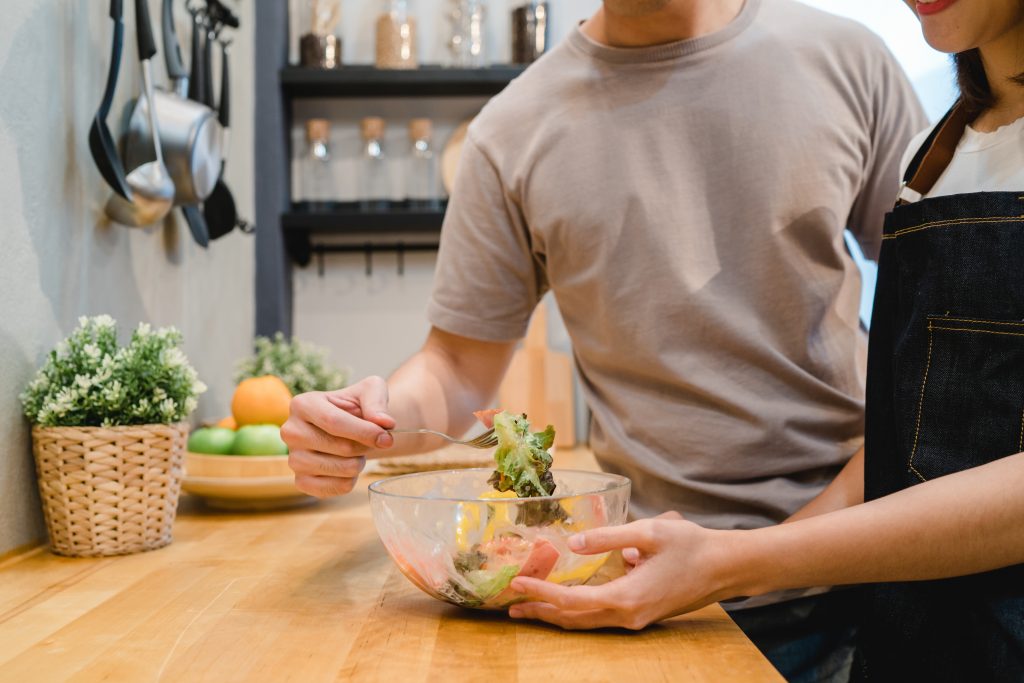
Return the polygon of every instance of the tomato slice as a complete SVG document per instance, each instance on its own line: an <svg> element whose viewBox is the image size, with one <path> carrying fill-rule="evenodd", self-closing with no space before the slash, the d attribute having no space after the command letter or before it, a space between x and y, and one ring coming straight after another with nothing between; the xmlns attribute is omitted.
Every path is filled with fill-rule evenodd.
<svg viewBox="0 0 1024 683"><path fill-rule="evenodd" d="M502 409L488 409L484 410L474 411L474 415L485 427L489 429L493 427L493 420L494 416L502 411Z"/></svg>

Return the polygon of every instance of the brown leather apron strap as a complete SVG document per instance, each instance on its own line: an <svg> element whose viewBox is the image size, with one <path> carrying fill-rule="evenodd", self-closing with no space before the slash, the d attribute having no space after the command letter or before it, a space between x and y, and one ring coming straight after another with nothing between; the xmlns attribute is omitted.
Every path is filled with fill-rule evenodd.
<svg viewBox="0 0 1024 683"><path fill-rule="evenodd" d="M935 127L908 167L898 199L897 205L913 202L928 194L951 161L966 128L973 119L959 100Z"/></svg>

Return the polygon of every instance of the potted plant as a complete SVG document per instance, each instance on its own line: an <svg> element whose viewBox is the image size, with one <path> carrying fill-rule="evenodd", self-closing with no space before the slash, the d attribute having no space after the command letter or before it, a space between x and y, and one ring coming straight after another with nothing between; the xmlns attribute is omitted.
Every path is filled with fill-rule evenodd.
<svg viewBox="0 0 1024 683"><path fill-rule="evenodd" d="M326 356L326 351L318 347L293 339L289 340L279 331L273 338L258 336L254 342L254 355L239 362L235 380L239 383L247 379L271 375L279 377L289 389L292 396L311 391L324 391L344 388L348 373L328 363Z"/></svg>
<svg viewBox="0 0 1024 683"><path fill-rule="evenodd" d="M71 556L115 555L154 549L169 544L183 472L184 449L188 433L187 416L196 408L198 395L206 390L181 350L182 336L175 328L152 329L148 324L140 323L125 346L118 345L116 323L109 315L79 319L79 327L55 348L21 396L26 416L33 425L33 447L44 514L53 552Z"/></svg>

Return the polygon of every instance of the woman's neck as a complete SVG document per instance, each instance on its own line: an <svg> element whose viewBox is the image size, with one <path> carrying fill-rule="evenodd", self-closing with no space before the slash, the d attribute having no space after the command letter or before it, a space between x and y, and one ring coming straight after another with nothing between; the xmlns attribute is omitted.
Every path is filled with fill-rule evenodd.
<svg viewBox="0 0 1024 683"><path fill-rule="evenodd" d="M606 6L602 7L580 27L584 34L599 43L614 47L644 47L658 45L697 37L715 32L724 28L738 15L745 0L671 0L664 8L639 16L627 16L615 13Z"/></svg>
<svg viewBox="0 0 1024 683"><path fill-rule="evenodd" d="M1024 117L1024 84L1015 82L1014 78L1024 73L1024 22L994 40L978 48L995 104L984 112L972 123L972 127L982 132L989 132Z"/></svg>

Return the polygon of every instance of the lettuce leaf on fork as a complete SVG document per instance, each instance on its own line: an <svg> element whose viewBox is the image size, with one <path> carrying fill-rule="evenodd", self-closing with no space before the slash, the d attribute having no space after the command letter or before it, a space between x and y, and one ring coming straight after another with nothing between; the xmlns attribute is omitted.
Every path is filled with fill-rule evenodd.
<svg viewBox="0 0 1024 683"><path fill-rule="evenodd" d="M525 414L515 415L504 411L494 416L494 429L499 442L495 452L496 469L488 481L496 489L501 492L512 490L520 498L553 495L556 483L551 472L552 458L547 450L553 445L555 432L550 424L543 432L530 432L530 424Z"/></svg>

